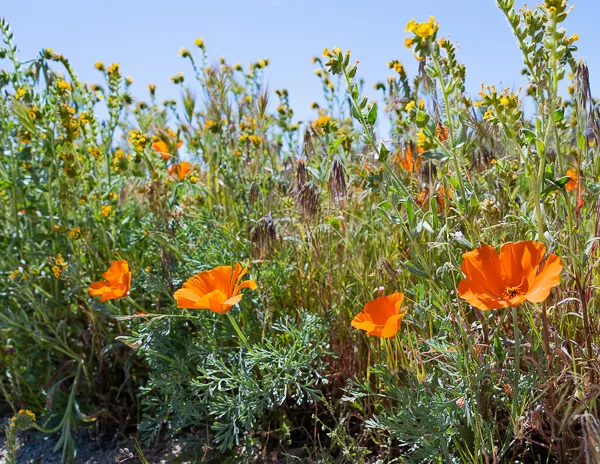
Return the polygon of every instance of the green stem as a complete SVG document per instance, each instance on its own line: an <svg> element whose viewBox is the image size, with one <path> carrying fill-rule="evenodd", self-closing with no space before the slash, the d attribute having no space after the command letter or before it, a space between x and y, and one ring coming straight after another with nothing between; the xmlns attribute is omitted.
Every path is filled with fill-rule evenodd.
<svg viewBox="0 0 600 464"><path fill-rule="evenodd" d="M446 123L448 127L450 141L451 157L459 184L463 204L466 213L468 210L468 202L466 197L464 184L460 169L460 167L457 156L454 149L455 145L453 129L453 123L449 103L449 97L446 86L443 79L441 69L438 58L437 53L433 51L432 56L437 75L439 79L444 101L446 113Z"/></svg>
<svg viewBox="0 0 600 464"><path fill-rule="evenodd" d="M232 313L228 312L226 313L234 329L246 347L248 351L252 351L248 341L242 332L240 328L234 318L231 314Z"/></svg>
<svg viewBox="0 0 600 464"><path fill-rule="evenodd" d="M515 349L514 360L514 370L513 389L512 416L514 423L516 423L517 417L517 413L519 402L519 391L520 357L520 331L518 323L518 318L517 307L513 307L512 310Z"/></svg>

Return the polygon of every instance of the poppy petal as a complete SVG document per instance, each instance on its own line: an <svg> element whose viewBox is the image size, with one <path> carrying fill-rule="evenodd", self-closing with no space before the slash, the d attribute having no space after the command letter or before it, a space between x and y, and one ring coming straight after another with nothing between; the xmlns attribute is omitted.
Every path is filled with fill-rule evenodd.
<svg viewBox="0 0 600 464"><path fill-rule="evenodd" d="M236 293L245 288L248 288L252 290L256 290L257 289L257 285L255 281L256 280L251 279L240 283L236 291Z"/></svg>
<svg viewBox="0 0 600 464"><path fill-rule="evenodd" d="M391 338L395 336L398 331L400 327L401 322L403 318L407 311L405 311L400 314L395 315L389 318L383 327L381 331L380 336L384 338Z"/></svg>
<svg viewBox="0 0 600 464"><path fill-rule="evenodd" d="M237 304L242 299L243 295L240 294L232 297L223 302L223 305L233 306Z"/></svg>
<svg viewBox="0 0 600 464"><path fill-rule="evenodd" d="M500 254L500 258L505 279L504 284L509 287L517 287L526 284L526 287L522 290L527 291L534 280L537 269L545 253L545 244L531 241L521 241L514 243L506 243L501 247Z"/></svg>
<svg viewBox="0 0 600 464"><path fill-rule="evenodd" d="M464 274L471 280L478 283L479 286L495 295L500 296L504 290L502 283L502 271L500 258L496 249L489 245L484 244L478 248L469 252L463 254L463 260L461 268Z"/></svg>
<svg viewBox="0 0 600 464"><path fill-rule="evenodd" d="M551 254L546 261L540 271L533 281L525 297L529 302L543 302L548 296L552 288L558 286L560 281L560 274L563 268L562 260L556 254Z"/></svg>
<svg viewBox="0 0 600 464"><path fill-rule="evenodd" d="M473 306L483 311L503 308L509 306L508 302L498 299L487 292L486 289L477 282L469 279L462 279L458 286L458 292L459 296Z"/></svg>
<svg viewBox="0 0 600 464"><path fill-rule="evenodd" d="M174 293L174 297L176 300L178 308L191 309L196 309L195 307L196 303L200 297L200 295L190 288L185 288L185 287L178 290Z"/></svg>
<svg viewBox="0 0 600 464"><path fill-rule="evenodd" d="M99 296L106 292L110 290L110 286L107 282L99 281L97 282L93 282L90 286L88 290L89 294L93 296Z"/></svg>

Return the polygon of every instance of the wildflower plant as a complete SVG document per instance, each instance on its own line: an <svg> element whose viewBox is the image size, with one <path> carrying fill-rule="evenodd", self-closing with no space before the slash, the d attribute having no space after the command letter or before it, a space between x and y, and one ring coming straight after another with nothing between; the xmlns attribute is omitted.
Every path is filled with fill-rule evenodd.
<svg viewBox="0 0 600 464"><path fill-rule="evenodd" d="M334 46L312 60L324 95L315 96L310 121L296 121L288 90L269 91L263 81L271 63L265 58L246 64L210 59L209 46L201 38L179 52L189 72L174 70L172 82L182 97L161 102L154 83L143 96L134 94L126 65L96 63L98 83L81 83L66 57L46 47L31 61L21 61L7 21L0 20L0 148L0 240L5 251L0 275L0 391L17 418L7 423L8 450L14 450L20 425L58 435L64 463L75 459L74 428L87 427L100 434L138 432L147 445L173 433L192 438L204 460L293 460L363 462L373 459L413 462L584 462L597 457L598 345L598 199L600 115L590 87L589 69L576 57L578 36L563 28L571 6L559 0L516 11L512 0L498 0L499 15L509 23L523 57L523 87L500 89L487 82L477 96L468 95L458 47L443 35L451 26L427 18L409 21L403 37L419 66L414 77L398 59L388 61L389 78L376 84L381 100L365 98L359 64L351 52ZM390 139L383 138L378 128L384 116L391 122ZM37 419L16 412L29 407Z"/></svg>

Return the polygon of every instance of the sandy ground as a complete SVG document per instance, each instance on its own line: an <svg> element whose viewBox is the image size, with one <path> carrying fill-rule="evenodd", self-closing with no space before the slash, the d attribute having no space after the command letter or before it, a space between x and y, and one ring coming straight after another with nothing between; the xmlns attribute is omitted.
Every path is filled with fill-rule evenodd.
<svg viewBox="0 0 600 464"><path fill-rule="evenodd" d="M101 441L93 438L87 430L79 430L74 434L77 444L77 454L74 462L78 464L103 464L126 463L135 464L143 462L136 450L136 443L134 438L124 440L116 438ZM58 435L49 436L33 431L19 432L19 448L17 454L17 463L22 464L61 464L61 451L53 451L54 447L58 439ZM144 450L144 456L147 461L153 464L172 463L188 463L199 462L201 460L182 456L184 447L176 438L165 444L162 449L154 450ZM0 464L6 464L6 456L4 428L4 420L0 419Z"/></svg>

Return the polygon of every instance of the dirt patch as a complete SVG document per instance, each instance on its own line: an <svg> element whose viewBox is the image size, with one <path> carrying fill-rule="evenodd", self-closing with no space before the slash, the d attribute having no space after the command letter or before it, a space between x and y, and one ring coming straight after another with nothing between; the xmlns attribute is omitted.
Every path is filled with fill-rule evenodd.
<svg viewBox="0 0 600 464"><path fill-rule="evenodd" d="M115 437L111 439L103 439L95 437L87 430L79 430L74 435L77 446L77 452L74 462L78 464L100 464L129 463L134 464L146 461L152 464L175 463L186 463L199 462L199 456L194 456L185 444L178 439L172 439L155 449L143 449L141 456L136 450L136 441L134 437L126 439ZM19 431L17 458L17 464L61 464L61 450L53 451L59 438L58 434L46 435L36 431ZM0 437L0 464L5 464L7 451L5 447L4 421L2 419Z"/></svg>

